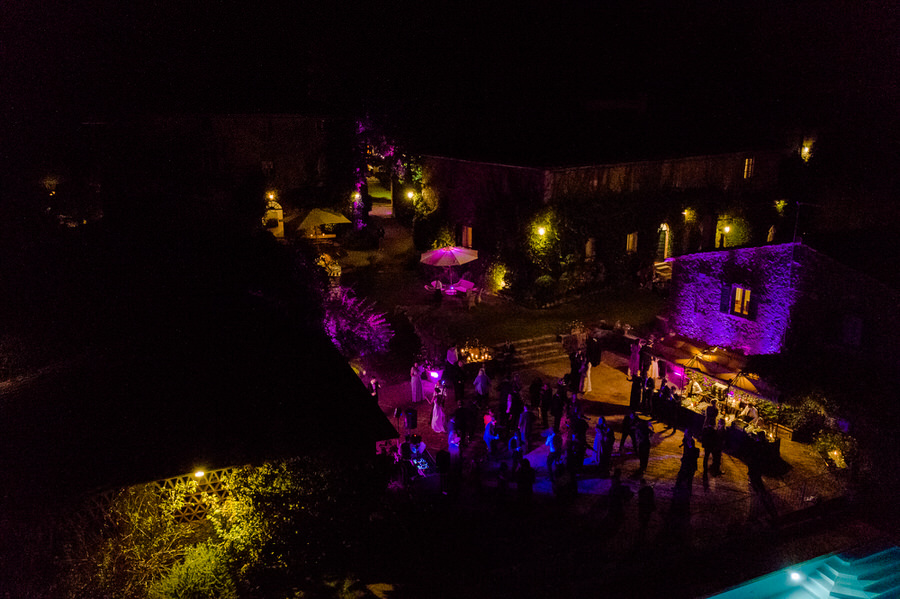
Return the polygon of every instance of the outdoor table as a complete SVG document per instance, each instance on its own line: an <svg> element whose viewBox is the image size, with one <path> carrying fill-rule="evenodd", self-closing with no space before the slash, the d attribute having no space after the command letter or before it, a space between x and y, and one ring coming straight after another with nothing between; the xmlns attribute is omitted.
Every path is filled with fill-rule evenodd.
<svg viewBox="0 0 900 599"><path fill-rule="evenodd" d="M749 425L744 421L734 420L726 432L725 452L744 461L748 458L751 451L756 450L761 451L764 463L771 464L780 460L780 438L776 438L772 441L767 440L762 442L756 439L756 435L748 432L745 428Z"/></svg>
<svg viewBox="0 0 900 599"><path fill-rule="evenodd" d="M701 405L704 411L707 404L698 404L698 408L693 408L689 402L684 402L676 407L676 425L678 428L691 429L695 436L699 436L703 426L705 418L705 412L701 411L697 412Z"/></svg>
<svg viewBox="0 0 900 599"><path fill-rule="evenodd" d="M414 454L410 461L417 469L419 476L429 476L438 472L435 459L431 454L427 449L420 454Z"/></svg>

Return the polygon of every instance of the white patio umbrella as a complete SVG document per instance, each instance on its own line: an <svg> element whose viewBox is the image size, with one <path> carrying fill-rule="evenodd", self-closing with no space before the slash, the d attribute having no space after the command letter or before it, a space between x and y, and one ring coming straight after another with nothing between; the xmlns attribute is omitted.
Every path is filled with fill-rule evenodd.
<svg viewBox="0 0 900 599"><path fill-rule="evenodd" d="M303 220L298 227L299 230L306 230L310 229L314 231L314 235L317 236L318 228L323 225L332 224L348 223L352 222L341 214L329 210L318 208L313 208Z"/></svg>
<svg viewBox="0 0 900 599"><path fill-rule="evenodd" d="M476 260L478 256L477 250L454 246L450 246L427 251L421 254L420 262L434 266L441 266L449 268L453 266L458 266Z"/></svg>

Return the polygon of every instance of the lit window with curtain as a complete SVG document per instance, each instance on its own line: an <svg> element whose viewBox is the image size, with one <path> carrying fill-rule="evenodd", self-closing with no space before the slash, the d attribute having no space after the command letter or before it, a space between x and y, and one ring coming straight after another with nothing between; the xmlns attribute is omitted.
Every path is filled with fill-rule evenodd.
<svg viewBox="0 0 900 599"><path fill-rule="evenodd" d="M463 225L461 228L461 244L463 247L470 248L472 247L472 227Z"/></svg>
<svg viewBox="0 0 900 599"><path fill-rule="evenodd" d="M749 157L745 159L744 163L743 178L746 179L750 179L754 174L754 158Z"/></svg>
<svg viewBox="0 0 900 599"><path fill-rule="evenodd" d="M749 317L751 313L751 290L739 286L735 286L732 293L731 312L732 314L745 317Z"/></svg>
<svg viewBox="0 0 900 599"><path fill-rule="evenodd" d="M626 242L626 252L631 253L637 252L638 232L634 232L627 235Z"/></svg>

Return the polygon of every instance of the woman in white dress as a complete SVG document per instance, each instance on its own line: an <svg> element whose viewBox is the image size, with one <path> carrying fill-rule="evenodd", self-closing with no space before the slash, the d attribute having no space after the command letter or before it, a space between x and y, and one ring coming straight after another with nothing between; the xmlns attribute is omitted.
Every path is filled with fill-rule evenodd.
<svg viewBox="0 0 900 599"><path fill-rule="evenodd" d="M640 344L638 341L634 341L631 345L628 366L628 374L631 379L639 375L640 371Z"/></svg>
<svg viewBox="0 0 900 599"><path fill-rule="evenodd" d="M584 394L592 392L591 373L591 362L584 357L580 371L580 375L581 379L579 387L580 392Z"/></svg>
<svg viewBox="0 0 900 599"><path fill-rule="evenodd" d="M410 375L411 395L413 403L420 403L424 398L424 394L422 380L423 367L416 361L410 369Z"/></svg>
<svg viewBox="0 0 900 599"><path fill-rule="evenodd" d="M435 387L433 396L431 402L433 406L431 426L432 430L437 433L445 433L446 416L443 408L445 396L443 388L439 382Z"/></svg>
<svg viewBox="0 0 900 599"><path fill-rule="evenodd" d="M655 380L659 378L659 371L658 358L654 356L651 358L651 362L650 367L648 371L648 378L651 378Z"/></svg>

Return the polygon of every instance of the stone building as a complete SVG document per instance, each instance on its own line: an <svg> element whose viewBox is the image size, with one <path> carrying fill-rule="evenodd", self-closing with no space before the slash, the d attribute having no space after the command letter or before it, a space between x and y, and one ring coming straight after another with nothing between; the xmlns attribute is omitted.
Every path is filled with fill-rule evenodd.
<svg viewBox="0 0 900 599"><path fill-rule="evenodd" d="M684 255L673 259L669 304L669 326L674 332L710 345L736 350L746 355L782 353L787 350L801 348L836 352L872 360L872 364L898 364L900 353L900 294L864 274L854 270L807 246L797 242Z"/></svg>
<svg viewBox="0 0 900 599"><path fill-rule="evenodd" d="M676 254L748 241L752 233L745 231L743 238L724 213L727 201L750 196L771 206L776 200L779 168L787 152L780 150L762 150L634 162L555 167L534 167L470 161L440 156L423 156L423 194L445 209L448 224L456 229L458 243L489 251L520 236L524 222L542 208L575 201L583 210L577 217L587 223L581 238L573 241L579 255L605 249L607 260L613 257L609 254L642 253L649 260L659 261ZM709 206L711 193L718 201L719 206ZM592 223L605 220L605 226L598 226L591 232ZM723 238L724 227L736 230Z"/></svg>

